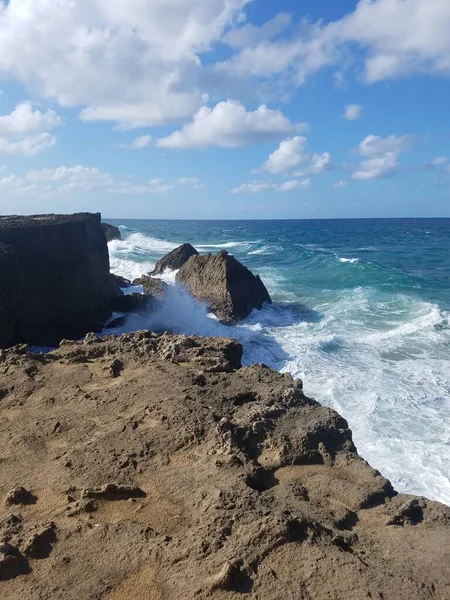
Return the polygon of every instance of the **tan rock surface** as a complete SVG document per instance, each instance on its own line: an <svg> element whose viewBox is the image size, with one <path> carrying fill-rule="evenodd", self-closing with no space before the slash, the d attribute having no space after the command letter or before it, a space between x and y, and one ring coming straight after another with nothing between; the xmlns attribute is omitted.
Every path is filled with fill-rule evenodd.
<svg viewBox="0 0 450 600"><path fill-rule="evenodd" d="M26 355L26 346L0 352L0 598L31 600L137 600L244 599L255 600L450 599L450 509L428 500L394 494L390 483L358 456L345 419L304 396L300 384L261 365L239 368L242 348L234 341L136 332L99 341L89 335L84 343L63 343L59 350L44 356ZM33 504L11 504L7 499L11 491L22 487L33 495Z"/></svg>

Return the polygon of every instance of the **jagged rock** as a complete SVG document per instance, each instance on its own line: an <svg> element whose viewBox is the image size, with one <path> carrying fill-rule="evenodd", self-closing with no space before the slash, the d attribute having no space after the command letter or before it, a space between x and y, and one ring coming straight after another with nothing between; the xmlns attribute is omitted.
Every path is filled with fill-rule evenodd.
<svg viewBox="0 0 450 600"><path fill-rule="evenodd" d="M89 331L101 331L104 322L111 314L110 303L113 292L110 281L108 248L100 224L100 214L81 214L71 215L49 215L0 217L0 243L4 249L0 253L1 276L11 281L11 291L4 292L4 279L0 286L0 335L3 339L3 345L19 342L50 346L57 345L62 338L79 338ZM5 244L13 248L13 255L5 251ZM5 276L3 270L3 262L8 263ZM13 283L20 279L20 286ZM7 311L5 316L5 302Z"/></svg>
<svg viewBox="0 0 450 600"><path fill-rule="evenodd" d="M36 502L36 497L30 492L23 487L20 486L13 489L7 494L5 502L9 505L18 505L20 504L24 505L33 504Z"/></svg>
<svg viewBox="0 0 450 600"><path fill-rule="evenodd" d="M215 255L210 254L194 256L189 259L177 273L176 281L184 285L198 300L206 302L210 310L224 323L233 324L249 315L254 308L260 310L265 303L271 303L270 295L259 277L252 274L249 270L226 251L222 251Z"/></svg>
<svg viewBox="0 0 450 600"><path fill-rule="evenodd" d="M131 294L125 294L121 296L114 298L111 303L111 307L113 311L129 313L132 313L144 311L148 309L152 302L153 298L148 296L137 293Z"/></svg>
<svg viewBox="0 0 450 600"><path fill-rule="evenodd" d="M122 238L121 233L118 227L102 222L101 227L105 235L106 239L109 244L110 241L117 240L121 240Z"/></svg>
<svg viewBox="0 0 450 600"><path fill-rule="evenodd" d="M119 288L127 288L131 286L132 284L130 280L114 274L111 274L111 277L115 283Z"/></svg>
<svg viewBox="0 0 450 600"><path fill-rule="evenodd" d="M450 509L438 503L395 493L390 483L357 454L348 424L340 415L306 396L299 381L261 365L241 366L242 348L236 341L140 331L119 336L87 337L85 342L66 341L50 354L26 354L22 346L0 352L0 388L9 390L0 403L5 418L0 419L0 489L8 490L12 481L35 481L40 500L17 517L10 506L0 503L0 540L16 550L0 554L1 595L10 598L94 599L144 598L178 600L336 599L432 600L450 597ZM33 572L13 578L25 564L20 553L28 555ZM112 368L116 360L121 375L113 378ZM35 562L52 552L47 565ZM53 431L56 422L63 423L56 437ZM54 526L41 526L51 520Z"/></svg>
<svg viewBox="0 0 450 600"><path fill-rule="evenodd" d="M171 251L171 252L157 262L153 271L150 275L158 275L162 274L167 270L178 270L186 263L191 256L195 256L199 254L198 251L190 244L186 243Z"/></svg>
<svg viewBox="0 0 450 600"><path fill-rule="evenodd" d="M166 283L160 279L148 276L142 276L141 278L137 279L132 283L135 285L141 285L143 288L143 294L152 296L159 299L163 299L165 296L169 287L167 283Z"/></svg>

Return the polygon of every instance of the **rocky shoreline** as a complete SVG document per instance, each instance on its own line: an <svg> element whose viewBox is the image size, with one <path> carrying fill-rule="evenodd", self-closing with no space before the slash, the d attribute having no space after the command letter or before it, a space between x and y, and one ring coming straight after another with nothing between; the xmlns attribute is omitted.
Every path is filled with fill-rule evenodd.
<svg viewBox="0 0 450 600"><path fill-rule="evenodd" d="M397 494L390 483L358 455L346 420L303 394L302 383L260 364L242 368L242 346L233 340L140 331L98 338L91 332L81 341L63 340L54 351L36 355L23 343L0 352L0 597L36 600L167 600L221 598L328 600L377 599L390 600L450 598L450 508L423 498ZM148 275L139 280L147 296L123 296L120 289L129 283L110 276L106 242L98 215L34 217L14 218L0 218L0 261L2 281L12 285L0 292L0 337L5 347L20 340L35 343L54 310L53 341L67 329L67 305L77 317L77 331L88 326L94 313L97 326L118 304L126 311L164 300L164 283ZM261 281L226 253L202 256L186 244L159 263L155 275L176 264L178 280L226 322L233 322L271 299ZM74 252L49 262L66 267L55 288L41 263L58 243L60 250L69 240L78 251L79 265ZM44 318L34 311L32 321L26 301L33 288ZM38 238L42 244L34 258L28 251ZM67 299L80 291L81 298Z"/></svg>

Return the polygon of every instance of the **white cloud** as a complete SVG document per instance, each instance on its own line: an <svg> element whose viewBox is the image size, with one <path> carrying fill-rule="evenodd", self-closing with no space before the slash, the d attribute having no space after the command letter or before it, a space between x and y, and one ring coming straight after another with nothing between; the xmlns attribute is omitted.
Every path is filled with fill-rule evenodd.
<svg viewBox="0 0 450 600"><path fill-rule="evenodd" d="M348 184L347 181L343 180L341 180L334 183L333 182L333 187L336 188L343 188L347 187Z"/></svg>
<svg viewBox="0 0 450 600"><path fill-rule="evenodd" d="M264 79L278 78L284 84L301 85L307 77L326 67L332 66L336 68L335 76L341 81L351 64L359 73L363 62L363 78L368 83L420 73L436 73L450 76L450 2L446 0L360 0L354 10L339 20L327 24L323 21L312 23L304 19L294 35L281 39L261 39L258 44L251 43L225 61L215 66L217 71L244 78L252 77ZM258 39L258 33L251 28L252 38ZM250 31L243 25L243 38ZM260 33L270 22L259 29ZM233 36L238 37L238 30Z"/></svg>
<svg viewBox="0 0 450 600"><path fill-rule="evenodd" d="M285 192L294 190L299 189L309 189L311 185L311 180L312 179L308 178L302 181L298 180L290 180L278 186L277 190Z"/></svg>
<svg viewBox="0 0 450 600"><path fill-rule="evenodd" d="M274 173L283 173L297 166L308 159L308 154L304 151L307 141L306 137L296 136L282 141L277 150L270 154L266 162L261 167L261 169Z"/></svg>
<svg viewBox="0 0 450 600"><path fill-rule="evenodd" d="M174 132L167 137L157 140L156 146L166 148L202 148L214 146L231 148L274 140L294 131L300 131L306 128L305 124L293 124L280 111L268 109L264 104L252 112L248 110L239 102L228 100L217 104L214 108L202 107L194 116L193 121L187 124L180 130Z"/></svg>
<svg viewBox="0 0 450 600"><path fill-rule="evenodd" d="M117 180L113 175L103 172L96 167L87 167L80 164L72 167L62 166L51 169L36 169L30 170L22 177L14 174L0 178L0 189L12 196L20 196L27 195L37 199L59 198L80 192L84 194L94 194L99 193L129 195L164 195L173 190L176 186L167 183L160 179L154 179L148 182L138 183L128 180Z"/></svg>
<svg viewBox="0 0 450 600"><path fill-rule="evenodd" d="M253 182L243 184L231 190L231 194L252 193L258 193L262 191L271 190L276 188L276 184L270 181L251 181Z"/></svg>
<svg viewBox="0 0 450 600"><path fill-rule="evenodd" d="M164 123L171 120L190 117L200 107L202 94L206 91L197 79L202 70L200 54L209 52L222 36L226 28L242 19L242 10L249 0L126 0L80 0L73 2L38 0L12 0L8 3L0 2L0 71L9 75L40 92L43 97L56 99L62 106L83 107L82 118L86 120L112 120L127 128Z"/></svg>
<svg viewBox="0 0 450 600"><path fill-rule="evenodd" d="M362 111L362 106L360 105L354 104L350 104L345 106L344 114L343 115L346 120L350 120L351 121L360 119Z"/></svg>
<svg viewBox="0 0 450 600"><path fill-rule="evenodd" d="M0 137L0 155L20 155L30 157L35 156L43 151L52 147L56 144L56 137L48 133L43 133L38 135L16 140L12 140L4 137Z"/></svg>
<svg viewBox="0 0 450 600"><path fill-rule="evenodd" d="M394 135L384 138L373 135L368 135L359 145L357 152L367 159L361 162L356 170L352 175L352 179L367 180L371 180L391 176L399 172L399 168L398 157L403 153L409 150L416 140L415 136L409 135L398 137Z"/></svg>
<svg viewBox="0 0 450 600"><path fill-rule="evenodd" d="M268 21L260 27L255 26L247 22L242 26L234 28L223 37L223 42L234 48L244 48L250 46L254 46L264 41L270 40L275 38L290 26L292 22L292 18L290 14L284 13L280 13L272 19Z"/></svg>
<svg viewBox="0 0 450 600"><path fill-rule="evenodd" d="M302 181L300 180L291 180L287 181L282 184L279 184L272 181L254 181L243 184L231 190L232 195L249 193L254 194L261 192L270 190L280 192L287 192L299 189L309 189L311 185L311 181L309 178Z"/></svg>
<svg viewBox="0 0 450 600"><path fill-rule="evenodd" d="M322 173L331 163L331 157L330 153L326 152L321 154L313 154L309 156L310 164L302 170L294 172L294 176L299 177L303 177L307 175L314 175Z"/></svg>
<svg viewBox="0 0 450 600"><path fill-rule="evenodd" d="M200 189L205 187L201 179L193 177L184 177L178 180L178 184L184 185L190 187L194 189Z"/></svg>
<svg viewBox="0 0 450 600"><path fill-rule="evenodd" d="M152 140L152 136L150 135L145 135L135 138L131 143L127 144L120 144L119 147L124 149L139 150L144 148L148 146Z"/></svg>
<svg viewBox="0 0 450 600"><path fill-rule="evenodd" d="M45 112L33 109L33 105L29 102L24 102L17 105L10 114L0 115L0 154L7 155L13 155L34 156L46 149L53 147L56 142L56 137L48 132L60 126L62 122L59 116L52 109Z"/></svg>

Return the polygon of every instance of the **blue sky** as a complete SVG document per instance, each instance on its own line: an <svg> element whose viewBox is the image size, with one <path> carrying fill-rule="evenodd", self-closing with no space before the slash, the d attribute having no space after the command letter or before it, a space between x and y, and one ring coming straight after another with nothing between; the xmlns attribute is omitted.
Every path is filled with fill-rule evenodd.
<svg viewBox="0 0 450 600"><path fill-rule="evenodd" d="M106 218L308 218L450 216L450 1L444 0L211 0L53 0L0 1L0 214L100 210Z"/></svg>

